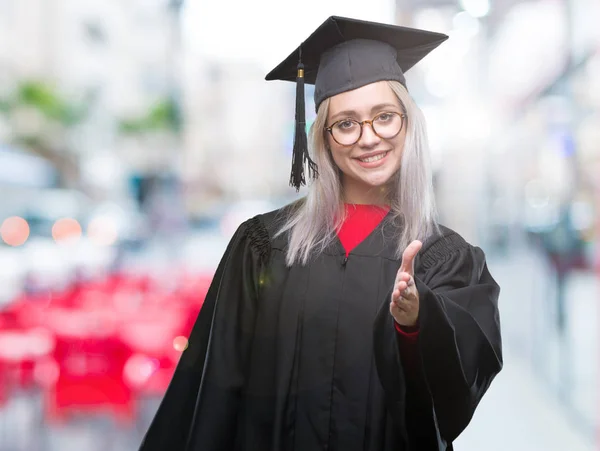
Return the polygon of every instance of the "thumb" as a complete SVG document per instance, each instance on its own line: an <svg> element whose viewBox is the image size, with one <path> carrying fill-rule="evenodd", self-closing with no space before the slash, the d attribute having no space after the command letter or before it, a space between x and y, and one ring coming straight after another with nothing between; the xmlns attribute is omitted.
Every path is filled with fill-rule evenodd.
<svg viewBox="0 0 600 451"><path fill-rule="evenodd" d="M400 267L400 272L406 272L414 276L414 260L416 256L420 250L422 246L422 241L415 240L409 244L403 253L401 266Z"/></svg>

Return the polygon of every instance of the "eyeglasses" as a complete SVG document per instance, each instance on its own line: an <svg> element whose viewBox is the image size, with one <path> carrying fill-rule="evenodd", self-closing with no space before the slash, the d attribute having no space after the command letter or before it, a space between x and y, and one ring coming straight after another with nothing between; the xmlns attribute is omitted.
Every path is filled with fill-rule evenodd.
<svg viewBox="0 0 600 451"><path fill-rule="evenodd" d="M366 120L361 122L350 119L342 119L325 128L337 143L344 146L350 146L355 144L360 140L363 133L363 128L365 124L369 124L375 134L382 139L391 139L397 136L402 130L406 114L394 112L381 112L371 120Z"/></svg>

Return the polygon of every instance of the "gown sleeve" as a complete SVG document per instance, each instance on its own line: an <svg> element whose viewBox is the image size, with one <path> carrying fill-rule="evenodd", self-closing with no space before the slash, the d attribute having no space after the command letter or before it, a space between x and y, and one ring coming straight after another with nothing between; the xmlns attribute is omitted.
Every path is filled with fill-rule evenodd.
<svg viewBox="0 0 600 451"><path fill-rule="evenodd" d="M267 258L270 247L267 231L258 218L253 218L240 226L231 240L220 262L188 340L188 346L182 354L169 386L140 446L139 451L169 450L180 451L199 449L208 451L233 448L230 441L233 434L239 399L243 385L249 346L252 338L261 267Z"/></svg>
<svg viewBox="0 0 600 451"><path fill-rule="evenodd" d="M389 341L390 332L376 330L381 328L392 329L383 324L388 321L381 308L375 332L376 343L381 343L381 350L376 350L376 357L384 389L397 401L413 403L414 410L422 412L429 409L434 427L427 435L436 434L440 449L447 449L469 423L479 402L502 367L502 352L498 300L500 289L488 270L484 253L480 248L470 245L457 234L452 233L424 246L416 262L415 281L420 297L419 322L420 326L417 344L420 369L418 381L405 380L401 383L396 369L399 358L381 340ZM414 390L419 385L420 394L407 393L407 390ZM405 387L404 393L396 388L395 383ZM405 416L411 416L411 410L409 405ZM391 294L391 288L386 301L387 307ZM407 417L409 428L412 422Z"/></svg>

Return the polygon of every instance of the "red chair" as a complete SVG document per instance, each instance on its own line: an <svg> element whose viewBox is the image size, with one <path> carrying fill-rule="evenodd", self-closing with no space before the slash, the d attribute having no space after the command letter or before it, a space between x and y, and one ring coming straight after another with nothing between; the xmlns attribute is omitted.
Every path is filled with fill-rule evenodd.
<svg viewBox="0 0 600 451"><path fill-rule="evenodd" d="M4 407L4 406L8 400L8 395L7 391L8 385L7 380L7 374L6 376L7 371L3 362L0 362L0 408Z"/></svg>
<svg viewBox="0 0 600 451"><path fill-rule="evenodd" d="M20 390L33 388L36 384L36 365L42 360L52 353L54 346L54 339L50 333L43 329L2 329L0 332L0 366L3 371L2 379L5 390Z"/></svg>
<svg viewBox="0 0 600 451"><path fill-rule="evenodd" d="M46 413L50 421L57 422L63 421L73 412L93 413L106 412L111 414L117 419L119 424L130 424L135 418L135 404L132 391L123 378L124 367L131 354L130 348L116 337L116 323L109 321L107 317L99 312L87 311L56 311L53 315L54 329L57 335L56 347L53 357L58 369L58 375L54 384L48 387L46 393Z"/></svg>
<svg viewBox="0 0 600 451"><path fill-rule="evenodd" d="M119 338L132 349L133 353L127 362L124 369L124 378L137 395L160 395L165 391L171 379L182 350L182 345L181 341L186 339L182 335L186 322L185 311L172 304L167 310L155 308L140 311L137 315L128 321L124 321L120 328Z"/></svg>

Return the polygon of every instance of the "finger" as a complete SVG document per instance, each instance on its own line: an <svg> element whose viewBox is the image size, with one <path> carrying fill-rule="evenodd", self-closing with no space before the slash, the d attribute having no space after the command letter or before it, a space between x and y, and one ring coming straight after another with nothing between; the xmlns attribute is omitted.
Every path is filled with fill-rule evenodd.
<svg viewBox="0 0 600 451"><path fill-rule="evenodd" d="M411 276L409 273L405 272L399 272L396 279L396 283L403 281L408 283L411 278Z"/></svg>
<svg viewBox="0 0 600 451"><path fill-rule="evenodd" d="M401 294L394 302L398 307L403 308L406 301L402 296Z"/></svg>
<svg viewBox="0 0 600 451"><path fill-rule="evenodd" d="M406 272L412 275L414 274L414 259L420 250L422 246L422 242L415 240L409 244L403 253L402 262L400 269L402 272Z"/></svg>
<svg viewBox="0 0 600 451"><path fill-rule="evenodd" d="M411 293L401 293L399 297L398 297L396 301L398 305L404 308L408 307L406 306L412 303L412 298L410 294Z"/></svg>
<svg viewBox="0 0 600 451"><path fill-rule="evenodd" d="M399 305L401 305L410 300L411 296L411 294L408 290L404 289L405 290L395 289L392 295L392 302L396 303Z"/></svg>
<svg viewBox="0 0 600 451"><path fill-rule="evenodd" d="M390 312L395 315L397 315L401 313L403 313L399 308L393 301L390 305Z"/></svg>
<svg viewBox="0 0 600 451"><path fill-rule="evenodd" d="M420 250L422 246L422 242L415 240L406 248L403 254L403 262L405 262L405 271L412 275L414 272L414 260L416 256Z"/></svg>
<svg viewBox="0 0 600 451"><path fill-rule="evenodd" d="M399 301L392 303L396 311L404 313L409 313L409 307L404 303L400 301Z"/></svg>
<svg viewBox="0 0 600 451"><path fill-rule="evenodd" d="M403 278L396 281L395 287L401 286L400 285L401 283L403 287L408 288L415 286L415 282L413 277L406 277L408 278Z"/></svg>

